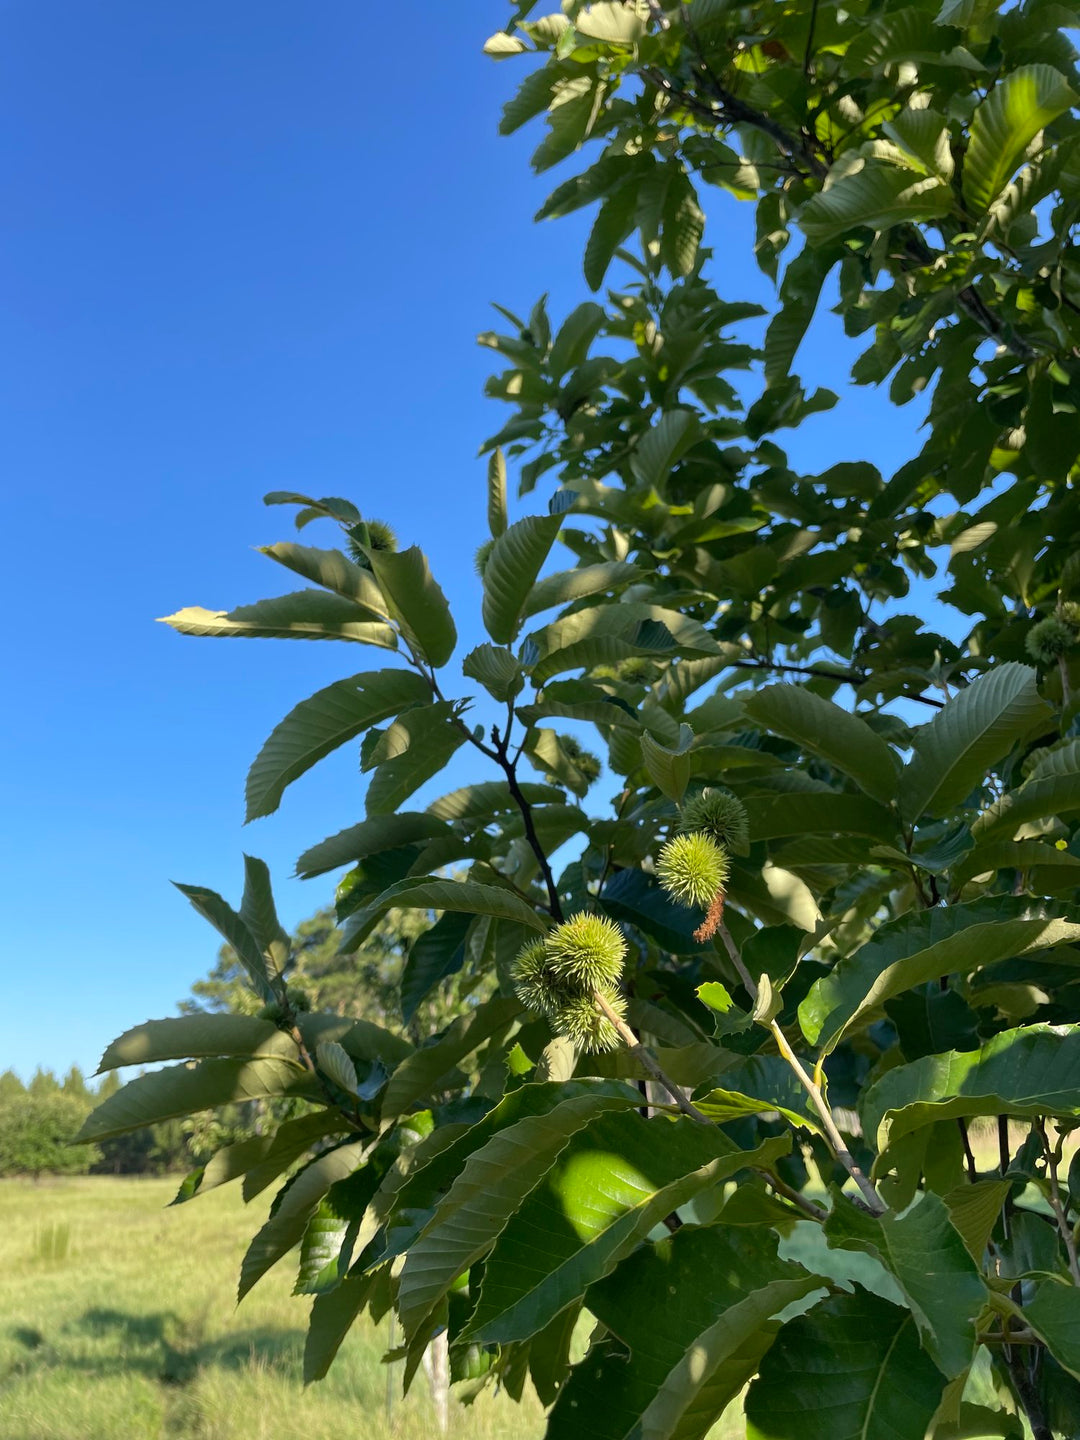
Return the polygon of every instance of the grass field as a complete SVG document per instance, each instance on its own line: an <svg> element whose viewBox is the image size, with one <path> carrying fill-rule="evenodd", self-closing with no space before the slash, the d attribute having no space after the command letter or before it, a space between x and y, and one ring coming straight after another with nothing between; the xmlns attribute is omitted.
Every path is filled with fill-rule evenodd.
<svg viewBox="0 0 1080 1440"><path fill-rule="evenodd" d="M237 1187L225 1187L181 1208L165 1209L177 1182L81 1177L66 1180L0 1182L0 1437L10 1440L338 1440L345 1434L365 1440L404 1440L436 1434L427 1384L421 1375L407 1399L400 1396L400 1367L396 1367L392 1412L387 1416L387 1370L379 1363L388 1336L362 1321L350 1335L326 1381L303 1391L301 1361L308 1300L290 1297L293 1273L286 1259L236 1309L235 1288L240 1259L267 1206L243 1207ZM536 1400L518 1407L502 1396L484 1394L469 1410L452 1403L451 1434L473 1440L532 1440L543 1432L542 1416Z"/></svg>

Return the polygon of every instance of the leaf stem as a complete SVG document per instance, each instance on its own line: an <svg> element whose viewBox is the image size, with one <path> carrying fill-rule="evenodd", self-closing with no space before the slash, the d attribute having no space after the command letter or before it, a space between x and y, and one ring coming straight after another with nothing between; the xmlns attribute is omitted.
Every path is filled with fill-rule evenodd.
<svg viewBox="0 0 1080 1440"><path fill-rule="evenodd" d="M769 1023L769 1028L785 1061L807 1091L819 1115L835 1157L845 1168L858 1187L872 1213L878 1215L885 1214L888 1208L850 1152L837 1125L820 1086L806 1069L792 1048L777 1021L773 1018ZM727 927L722 924L717 928L729 956L751 998L756 1001L758 988L745 966Z"/></svg>
<svg viewBox="0 0 1080 1440"><path fill-rule="evenodd" d="M1058 1156L1056 1151L1050 1147L1043 1118L1039 1118L1036 1122L1046 1157L1050 1183L1048 1197L1060 1233L1066 1249L1070 1272L1075 1286L1080 1286L1080 1265L1078 1261L1077 1250L1072 1228L1068 1222L1061 1199L1058 1175Z"/></svg>

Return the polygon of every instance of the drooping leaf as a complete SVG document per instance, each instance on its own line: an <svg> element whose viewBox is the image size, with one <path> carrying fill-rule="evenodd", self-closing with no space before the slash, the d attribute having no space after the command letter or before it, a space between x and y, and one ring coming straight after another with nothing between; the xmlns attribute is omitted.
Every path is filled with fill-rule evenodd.
<svg viewBox="0 0 1080 1440"><path fill-rule="evenodd" d="M309 1326L305 1342L303 1373L305 1385L324 1378L337 1354L346 1335L366 1304L377 1277L362 1273L348 1276L337 1288L316 1297L312 1307Z"/></svg>
<svg viewBox="0 0 1080 1440"><path fill-rule="evenodd" d="M782 684L767 687L746 698L745 707L748 716L759 724L804 746L850 777L870 796L884 805L892 804L896 797L898 767L893 753L883 739L858 717L801 686Z"/></svg>
<svg viewBox="0 0 1080 1440"><path fill-rule="evenodd" d="M646 731L641 736L642 757L649 777L662 793L677 804L681 802L693 769L693 755L689 752L695 736L689 726L682 725L678 745L674 747L663 746Z"/></svg>
<svg viewBox="0 0 1080 1440"><path fill-rule="evenodd" d="M400 982L400 1001L403 1019L407 1025L411 1023L419 1005L435 986L461 968L465 959L465 938L474 921L468 913L448 912L434 926L415 939L410 947Z"/></svg>
<svg viewBox="0 0 1080 1440"><path fill-rule="evenodd" d="M347 1131L348 1125L341 1113L325 1108L284 1123L273 1133L250 1136L216 1151L206 1163L186 1176L172 1204L181 1204L235 1179L245 1176L245 1199L249 1199L247 1179L252 1172L281 1160L280 1168L274 1171L275 1176L327 1136Z"/></svg>
<svg viewBox="0 0 1080 1440"><path fill-rule="evenodd" d="M834 1186L832 1210L824 1228L830 1245L845 1249L864 1250L876 1256L897 1279L910 1306L925 1348L948 1379L967 1373L973 1361L977 1342L975 1321L990 1297L976 1264L952 1222L950 1211L943 1200L928 1191L901 1215L892 1210L877 1218L858 1210Z"/></svg>
<svg viewBox="0 0 1080 1440"><path fill-rule="evenodd" d="M1041 1116L1075 1117L1080 1115L1080 1027L1037 1024L1001 1032L976 1050L930 1055L887 1072L864 1095L861 1108L866 1135L875 1138L880 1152L914 1131L943 1119L1003 1114L1024 1118Z"/></svg>
<svg viewBox="0 0 1080 1440"><path fill-rule="evenodd" d="M976 213L987 209L1004 188L1021 161L1027 148L1037 134L1076 102L1077 98L1059 71L1048 64L1032 64L1018 67L998 80L972 116L969 142L963 168L963 193L966 204Z"/></svg>
<svg viewBox="0 0 1080 1440"><path fill-rule="evenodd" d="M413 1334L455 1279L488 1250L525 1198L542 1179L572 1136L607 1109L627 1109L634 1101L616 1094L594 1094L569 1099L549 1112L529 1116L501 1130L469 1156L419 1240L409 1250L401 1276L398 1299L400 1319L407 1335Z"/></svg>
<svg viewBox="0 0 1080 1440"><path fill-rule="evenodd" d="M1075 1378L1080 1379L1080 1291L1074 1285L1046 1280L1039 1287L1033 1299L1024 1306L1024 1315L1033 1330L1043 1339L1054 1358Z"/></svg>
<svg viewBox="0 0 1080 1440"><path fill-rule="evenodd" d="M508 1025L520 1014L522 1006L515 998L494 997L455 1020L436 1043L415 1051L402 1062L391 1076L383 1096L382 1113L384 1120L404 1113L423 1097L466 1056L497 1031Z"/></svg>
<svg viewBox="0 0 1080 1440"><path fill-rule="evenodd" d="M352 1174L362 1162L368 1142L359 1140L325 1152L300 1171L285 1188L269 1218L252 1240L242 1262L237 1298L239 1302L268 1270L301 1240L309 1220L320 1202L332 1185Z"/></svg>
<svg viewBox="0 0 1080 1440"><path fill-rule="evenodd" d="M606 196L601 205L587 240L583 258L583 270L586 282L593 291L599 290L616 251L633 229L637 210L638 186L632 181L623 183Z"/></svg>
<svg viewBox="0 0 1080 1440"><path fill-rule="evenodd" d="M324 1041L317 1045L315 1058L319 1069L335 1084L349 1095L354 1096L358 1093L358 1079L353 1061L338 1041Z"/></svg>
<svg viewBox="0 0 1080 1440"><path fill-rule="evenodd" d="M372 550L369 557L373 571L390 611L415 649L435 669L445 665L453 652L457 640L456 630L445 595L431 574L427 559L417 546L403 551Z"/></svg>
<svg viewBox="0 0 1080 1440"><path fill-rule="evenodd" d="M798 1011L805 1038L831 1051L851 1024L902 991L949 974L973 970L997 961L1080 939L1080 926L1054 917L1043 904L1018 896L988 896L968 904L914 912L884 926L851 957L840 960L830 974L815 982Z"/></svg>
<svg viewBox="0 0 1080 1440"><path fill-rule="evenodd" d="M912 1313L858 1288L854 1294L831 1297L782 1327L746 1397L747 1440L836 1440L840 1437L855 1437L859 1440L923 1440L944 1388L945 1378L921 1345Z"/></svg>
<svg viewBox="0 0 1080 1440"><path fill-rule="evenodd" d="M790 1148L790 1136L775 1137L753 1151L740 1151L719 1129L683 1119L672 1120L660 1139L653 1124L634 1113L602 1115L572 1138L544 1179L507 1224L486 1263L480 1296L464 1335L481 1344L525 1339L552 1320L567 1303L610 1272L657 1224L700 1191L755 1165L768 1165ZM534 1247L537 1233L547 1236L543 1254Z"/></svg>
<svg viewBox="0 0 1080 1440"><path fill-rule="evenodd" d="M719 1226L685 1226L667 1239L642 1246L607 1278L589 1288L586 1306L615 1338L598 1343L570 1373L549 1419L548 1440L578 1440L585 1434L600 1440L701 1440L756 1369L776 1332L772 1317L824 1283L799 1265L778 1259L776 1237L762 1230L740 1231Z"/></svg>
<svg viewBox="0 0 1080 1440"><path fill-rule="evenodd" d="M506 484L506 465L502 449L497 447L489 458L487 475L488 491L488 504L487 511L489 528L492 538L496 539L505 532L508 522Z"/></svg>
<svg viewBox="0 0 1080 1440"><path fill-rule="evenodd" d="M321 1094L300 1062L277 1057L204 1059L197 1064L168 1067L134 1078L98 1106L85 1120L77 1138L81 1141L97 1141L211 1108L258 1099L295 1096L313 1099Z"/></svg>
<svg viewBox="0 0 1080 1440"><path fill-rule="evenodd" d="M562 524L561 515L528 516L508 527L495 541L484 569L484 595L482 611L485 627L492 639L501 644L509 644L516 638L526 601Z"/></svg>
<svg viewBox="0 0 1080 1440"><path fill-rule="evenodd" d="M286 787L326 755L372 726L411 707L424 704L431 699L429 687L420 675L404 669L361 673L329 685L297 705L273 730L250 768L246 786L246 821L275 812Z"/></svg>
<svg viewBox="0 0 1080 1440"><path fill-rule="evenodd" d="M372 620L370 610L344 598L321 590L305 590L239 607L231 611L213 611L200 607L187 607L161 620L182 634L226 638L268 638L314 640L349 640L395 650L398 638L390 625Z"/></svg>
<svg viewBox="0 0 1080 1440"><path fill-rule="evenodd" d="M1007 754L1014 744L1051 713L1039 694L1035 669L1011 661L989 671L948 702L932 721L915 732L912 757L901 776L900 797L904 815L912 821L924 814L943 815L962 802L983 781L990 766Z"/></svg>

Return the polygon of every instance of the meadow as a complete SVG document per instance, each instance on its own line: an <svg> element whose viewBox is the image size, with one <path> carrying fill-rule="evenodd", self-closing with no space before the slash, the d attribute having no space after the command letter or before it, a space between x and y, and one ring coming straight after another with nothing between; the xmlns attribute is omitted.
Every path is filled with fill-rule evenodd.
<svg viewBox="0 0 1080 1440"><path fill-rule="evenodd" d="M406 1398L401 1397L401 1366L393 1367L389 1410L386 1367L380 1363L389 1331L363 1322L353 1329L326 1381L304 1390L300 1380L307 1300L290 1296L293 1276L288 1259L264 1278L238 1309L234 1291L241 1255L267 1207L243 1206L237 1187L225 1187L182 1207L168 1209L177 1179L80 1178L0 1182L0 1436L6 1440L338 1440L345 1433L371 1440L403 1440L436 1434L427 1382L421 1375ZM531 1440L544 1430L539 1404L529 1395L521 1406L487 1392L468 1410L451 1401L451 1434L484 1440Z"/></svg>

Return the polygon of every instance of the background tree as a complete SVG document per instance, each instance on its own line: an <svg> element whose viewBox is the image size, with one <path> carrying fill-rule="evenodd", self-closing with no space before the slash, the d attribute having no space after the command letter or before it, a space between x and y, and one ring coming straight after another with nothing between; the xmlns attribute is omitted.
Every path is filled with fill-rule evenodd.
<svg viewBox="0 0 1080 1440"><path fill-rule="evenodd" d="M181 1061L130 1083L97 1110L82 1132L90 1140L241 1100L304 1101L305 1113L220 1150L185 1182L184 1199L241 1176L246 1197L285 1180L241 1267L241 1296L299 1243L298 1292L314 1296L304 1369L323 1376L356 1315L397 1309L408 1384L432 1335L448 1336L451 1372L465 1396L494 1381L518 1396L529 1378L549 1410L551 1440L700 1437L746 1385L747 1434L773 1440L1074 1433L1080 1421L1080 1281L1070 1134L1080 1116L1078 994L1077 543L1071 245L1076 82L1067 6L691 4L595 4L530 21L527 3L487 49L540 58L503 116L508 130L546 112L538 169L598 141L596 164L560 185L542 214L599 201L584 274L606 296L555 322L542 302L487 341L508 363L488 389L514 410L488 448L488 537L478 551L486 641L453 667L458 629L426 559L342 498L273 493L306 525L336 526L340 549L281 541L263 552L308 587L224 612L191 607L169 618L182 634L368 644L385 660L301 700L261 747L247 778L248 819L276 811L289 784L336 746L359 742L364 818L300 854L301 876L336 873L341 955L354 955L393 910L424 917L399 975L401 1017L410 1027L427 996L453 997L457 1016L420 1041L368 1019L306 1009L262 863L248 858L239 909L200 886L180 889L235 950L259 1013L193 1014L136 1027L110 1046L102 1065ZM835 401L790 371L826 278L835 273L847 329L875 336L858 376L904 400L932 388L928 443L889 480L858 459L798 475L774 435ZM731 332L756 309L721 299L708 281L697 175L758 203L758 256L780 288L761 354ZM941 599L957 642L896 611L913 575L932 578L948 545ZM416 794L466 745L484 767L475 782L422 805ZM548 491L547 510L510 519L508 460L523 494Z"/></svg>

